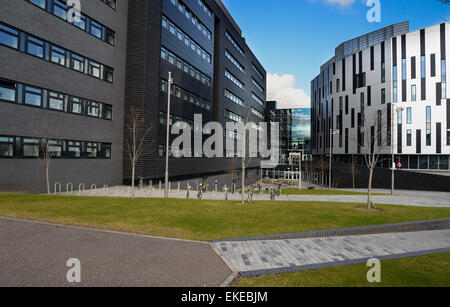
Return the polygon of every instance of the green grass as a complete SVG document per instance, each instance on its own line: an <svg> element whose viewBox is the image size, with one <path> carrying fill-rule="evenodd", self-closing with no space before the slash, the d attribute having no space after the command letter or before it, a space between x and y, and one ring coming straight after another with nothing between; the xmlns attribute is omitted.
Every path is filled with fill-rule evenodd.
<svg viewBox="0 0 450 307"><path fill-rule="evenodd" d="M367 195L367 192L357 192L340 190L318 189L309 190L307 189L288 188L286 189L282 189L282 195L340 195L344 196L355 195ZM371 195L387 195L389 194L384 194L374 193ZM269 191L264 191L265 194L269 194Z"/></svg>
<svg viewBox="0 0 450 307"><path fill-rule="evenodd" d="M238 282L238 287L450 287L450 253L442 253L410 258L382 261L381 264L381 283L371 283L367 282L366 275L369 269L365 263L361 264L330 268L311 271L305 271L289 274L265 276L243 279Z"/></svg>
<svg viewBox="0 0 450 307"><path fill-rule="evenodd" d="M378 212L366 211L363 204L296 202L255 202L250 206L231 201L225 201L170 199L140 199L132 200L123 198L77 197L6 194L0 194L0 216L46 221L64 224L92 227L159 236L206 241L224 238L296 232L371 225L450 217L450 208L435 208L380 205Z"/></svg>

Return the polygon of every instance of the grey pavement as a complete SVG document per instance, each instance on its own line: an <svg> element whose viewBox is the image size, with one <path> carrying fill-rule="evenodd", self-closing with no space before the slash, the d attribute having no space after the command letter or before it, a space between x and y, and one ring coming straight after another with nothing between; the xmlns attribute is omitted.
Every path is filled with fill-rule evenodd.
<svg viewBox="0 0 450 307"><path fill-rule="evenodd" d="M266 274L290 272L356 263L366 261L370 258L388 259L399 258L444 251L450 251L450 230L436 230L432 231L426 231L403 233L396 233L334 237L277 240L231 241L218 242L212 243L222 256L243 276L257 276Z"/></svg>
<svg viewBox="0 0 450 307"><path fill-rule="evenodd" d="M70 268L65 266L69 258L78 258L81 263L81 283L75 286L167 286L171 287L206 286L220 286L232 275L232 271L207 243L167 239L121 233L62 226L43 223L0 218L0 286L74 286L67 282L66 275Z"/></svg>
<svg viewBox="0 0 450 307"><path fill-rule="evenodd" d="M450 192L418 191L396 190L394 195L373 195L372 198L375 204L385 204L409 206L438 207L450 207ZM276 201L293 201L316 202L330 202L353 203L367 203L367 195L281 195L280 197L276 197ZM126 197L130 196L128 187L112 187L106 189L88 190L81 193L81 195L90 196L103 196ZM164 190L145 188L144 190L135 192L136 197L145 197L164 198ZM203 197L203 199L216 200L225 200L225 192L215 192L209 191ZM171 189L168 197L175 198L185 199L187 195L187 191ZM260 195L256 193L252 199L269 201L270 197L266 194ZM237 201L241 199L240 193L228 193L228 199ZM372 193L385 194L390 194L390 190L383 190L375 189ZM189 194L190 199L197 199L197 192L193 190ZM356 192L367 192L367 190L359 189ZM73 193L78 196L78 191Z"/></svg>

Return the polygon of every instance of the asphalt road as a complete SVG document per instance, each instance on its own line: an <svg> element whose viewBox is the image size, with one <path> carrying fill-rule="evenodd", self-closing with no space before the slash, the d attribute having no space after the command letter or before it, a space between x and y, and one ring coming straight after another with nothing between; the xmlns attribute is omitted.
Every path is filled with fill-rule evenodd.
<svg viewBox="0 0 450 307"><path fill-rule="evenodd" d="M207 243L185 241L93 230L0 218L0 286L109 286L189 287L220 286L233 273ZM72 268L65 265L70 258L79 258L81 269L81 283L74 284L67 281L67 272Z"/></svg>

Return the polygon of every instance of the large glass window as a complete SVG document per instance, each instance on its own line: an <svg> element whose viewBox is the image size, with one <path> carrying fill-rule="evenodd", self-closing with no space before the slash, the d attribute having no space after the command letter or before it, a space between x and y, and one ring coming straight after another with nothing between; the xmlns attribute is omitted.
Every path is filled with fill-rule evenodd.
<svg viewBox="0 0 450 307"><path fill-rule="evenodd" d="M0 137L0 157L13 157L14 155L14 138L10 137Z"/></svg>
<svg viewBox="0 0 450 307"><path fill-rule="evenodd" d="M54 92L49 92L49 105L48 103L49 109L59 110L60 111L64 111L64 96L65 95Z"/></svg>
<svg viewBox="0 0 450 307"><path fill-rule="evenodd" d="M440 159L439 164L439 169L442 170L449 170L449 156L440 156L439 161Z"/></svg>
<svg viewBox="0 0 450 307"><path fill-rule="evenodd" d="M49 140L48 143L49 144L48 149L49 152L53 158L59 158L62 156L63 148L63 142L59 140Z"/></svg>
<svg viewBox="0 0 450 307"><path fill-rule="evenodd" d="M84 72L85 60L85 58L81 56L79 56L75 54L71 54L71 68L77 71Z"/></svg>
<svg viewBox="0 0 450 307"><path fill-rule="evenodd" d="M53 45L51 47L51 55L50 60L54 63L64 66L66 65L66 61L65 50L60 48Z"/></svg>
<svg viewBox="0 0 450 307"><path fill-rule="evenodd" d="M69 108L70 112L73 113L81 115L83 112L83 102L81 99L74 97L70 97L69 100L70 107Z"/></svg>
<svg viewBox="0 0 450 307"><path fill-rule="evenodd" d="M113 69L109 67L105 66L104 67L104 80L110 83L113 83Z"/></svg>
<svg viewBox="0 0 450 307"><path fill-rule="evenodd" d="M102 38L102 26L96 22L91 20L90 27L90 33L100 39Z"/></svg>
<svg viewBox="0 0 450 307"><path fill-rule="evenodd" d="M87 115L94 117L99 117L100 111L100 104L96 102L88 101L87 104Z"/></svg>
<svg viewBox="0 0 450 307"><path fill-rule="evenodd" d="M43 58L44 56L44 43L42 40L35 38L31 36L28 36L27 41L27 53L38 57Z"/></svg>
<svg viewBox="0 0 450 307"><path fill-rule="evenodd" d="M0 100L3 100L11 102L15 102L16 100L16 84L13 82L6 81L2 80L0 80Z"/></svg>
<svg viewBox="0 0 450 307"><path fill-rule="evenodd" d="M37 88L29 86L25 86L25 91L24 89L25 95L25 104L30 105L42 107L42 96L43 94L42 89Z"/></svg>
<svg viewBox="0 0 450 307"><path fill-rule="evenodd" d="M39 157L40 149L40 141L37 139L29 139L25 138L24 140L23 138L23 156L26 157Z"/></svg>
<svg viewBox="0 0 450 307"><path fill-rule="evenodd" d="M113 106L109 105L104 104L103 107L102 116L104 119L111 120L112 118L112 107Z"/></svg>
<svg viewBox="0 0 450 307"><path fill-rule="evenodd" d="M18 47L18 31L12 28L6 26L2 24L0 24L0 44L11 47L17 49Z"/></svg>
<svg viewBox="0 0 450 307"><path fill-rule="evenodd" d="M93 61L89 60L88 65L88 74L94 77L99 78L100 78L100 64Z"/></svg>
<svg viewBox="0 0 450 307"><path fill-rule="evenodd" d="M82 144L81 142L73 141L68 141L67 144L67 151L68 156L74 158L80 158L81 156L82 148Z"/></svg>
<svg viewBox="0 0 450 307"><path fill-rule="evenodd" d="M90 142L86 143L86 156L89 158L96 158L98 154L99 149L98 147L98 143L93 142Z"/></svg>
<svg viewBox="0 0 450 307"><path fill-rule="evenodd" d="M103 142L102 147L103 158L110 159L111 157L111 144L104 143Z"/></svg>
<svg viewBox="0 0 450 307"><path fill-rule="evenodd" d="M54 0L53 10L53 14L62 19L65 20L67 19L67 7L65 3L63 1L59 0Z"/></svg>

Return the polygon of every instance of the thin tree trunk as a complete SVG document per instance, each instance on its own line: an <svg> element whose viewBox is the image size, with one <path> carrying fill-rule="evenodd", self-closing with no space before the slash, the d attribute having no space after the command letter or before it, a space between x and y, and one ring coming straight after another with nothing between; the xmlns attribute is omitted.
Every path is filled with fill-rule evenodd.
<svg viewBox="0 0 450 307"><path fill-rule="evenodd" d="M374 171L373 167L370 168L369 177L368 192L368 196L367 200L368 210L370 210L372 205L371 206L372 187L373 171Z"/></svg>
<svg viewBox="0 0 450 307"><path fill-rule="evenodd" d="M242 161L242 165L241 186L242 184L241 191L241 204L244 205L245 201L244 202L245 185L245 158L243 158Z"/></svg>
<svg viewBox="0 0 450 307"><path fill-rule="evenodd" d="M51 193L50 189L49 174L49 164L47 161L46 166L46 178L47 192L50 196Z"/></svg>
<svg viewBox="0 0 450 307"><path fill-rule="evenodd" d="M132 189L131 196L133 200L135 195L135 193L134 195L135 183L135 165L136 164L132 163Z"/></svg>
<svg viewBox="0 0 450 307"><path fill-rule="evenodd" d="M353 190L357 189L356 188L355 179L355 160L353 155L352 157L352 176Z"/></svg>

